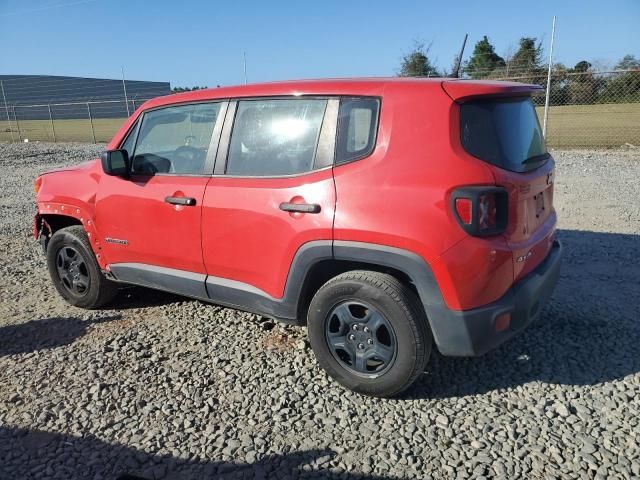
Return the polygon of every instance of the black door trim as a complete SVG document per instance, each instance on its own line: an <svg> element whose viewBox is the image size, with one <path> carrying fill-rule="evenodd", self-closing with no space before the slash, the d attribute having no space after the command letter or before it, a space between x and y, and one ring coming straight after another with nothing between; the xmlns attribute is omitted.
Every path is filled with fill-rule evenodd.
<svg viewBox="0 0 640 480"><path fill-rule="evenodd" d="M321 262L333 260L346 262L350 265L355 264L364 269L369 264L374 270L387 267L404 273L415 286L428 317L437 343L440 343L442 327L437 320L440 315L432 315L446 307L437 283L431 270L426 261L415 253L395 247L360 242L319 240L306 243L299 248L291 264L282 298L275 298L252 285L225 278L144 264L130 263L113 264L109 266L114 279L118 281L159 289L266 316L285 322L303 324L307 320L302 318L298 319L298 304L312 269Z"/></svg>

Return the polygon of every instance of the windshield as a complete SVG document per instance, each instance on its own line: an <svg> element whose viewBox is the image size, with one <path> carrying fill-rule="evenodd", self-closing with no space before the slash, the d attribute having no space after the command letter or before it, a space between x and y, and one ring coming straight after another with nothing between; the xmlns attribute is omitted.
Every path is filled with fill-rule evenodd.
<svg viewBox="0 0 640 480"><path fill-rule="evenodd" d="M512 99L488 99L469 101L461 105L461 141L464 149L470 154L487 162L510 171L523 172L537 168L547 161L548 155L533 102L529 97Z"/></svg>

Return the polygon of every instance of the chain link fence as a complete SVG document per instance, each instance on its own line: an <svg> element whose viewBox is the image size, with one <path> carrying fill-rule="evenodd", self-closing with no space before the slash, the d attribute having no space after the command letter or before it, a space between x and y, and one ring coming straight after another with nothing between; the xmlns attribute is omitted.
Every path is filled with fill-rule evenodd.
<svg viewBox="0 0 640 480"><path fill-rule="evenodd" d="M598 72L593 71L577 72L556 69L552 70L549 94L549 107L547 125L547 144L553 148L640 146L640 70L629 70ZM546 88L547 74L493 78L495 79L540 84ZM535 98L541 125L543 121L545 96L541 95Z"/></svg>
<svg viewBox="0 0 640 480"><path fill-rule="evenodd" d="M551 74L547 131L547 142L550 148L591 148L633 146L640 146L640 70L597 72L589 71L577 72L555 69ZM0 105L0 141L11 142L28 141L45 141L108 142L126 118L147 99L133 99L126 102L122 100L89 101L30 105ZM535 74L495 77L491 79L540 84L546 88L547 74L541 71ZM534 98L541 123L543 122L545 96L541 95Z"/></svg>
<svg viewBox="0 0 640 480"><path fill-rule="evenodd" d="M0 106L0 142L42 141L57 142L108 142L122 124L145 100L114 100L26 105Z"/></svg>

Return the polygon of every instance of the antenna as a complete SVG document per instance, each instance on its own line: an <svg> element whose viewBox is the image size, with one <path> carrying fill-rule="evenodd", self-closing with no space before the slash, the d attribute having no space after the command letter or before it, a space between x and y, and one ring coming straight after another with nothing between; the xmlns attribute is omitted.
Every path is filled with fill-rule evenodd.
<svg viewBox="0 0 640 480"><path fill-rule="evenodd" d="M459 78L459 73L462 59L467 40L469 34L465 34L465 35L461 49L457 59L457 62L454 70L452 73L452 77L455 78Z"/></svg>

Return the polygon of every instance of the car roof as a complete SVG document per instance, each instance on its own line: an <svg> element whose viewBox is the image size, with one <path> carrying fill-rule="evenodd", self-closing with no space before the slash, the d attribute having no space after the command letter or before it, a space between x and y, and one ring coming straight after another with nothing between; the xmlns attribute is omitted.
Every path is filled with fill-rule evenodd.
<svg viewBox="0 0 640 480"><path fill-rule="evenodd" d="M400 77L377 77L372 78L355 78L292 80L260 83L204 89L168 95L152 99L144 103L141 108L148 109L178 103L202 101L227 98L278 96L349 95L360 96L381 96L388 85L400 86L421 86L425 88L443 88L455 100L457 96L468 96L475 92L479 95L507 91L524 93L534 91L542 87L535 85L528 85L514 82L465 80L448 78Z"/></svg>

